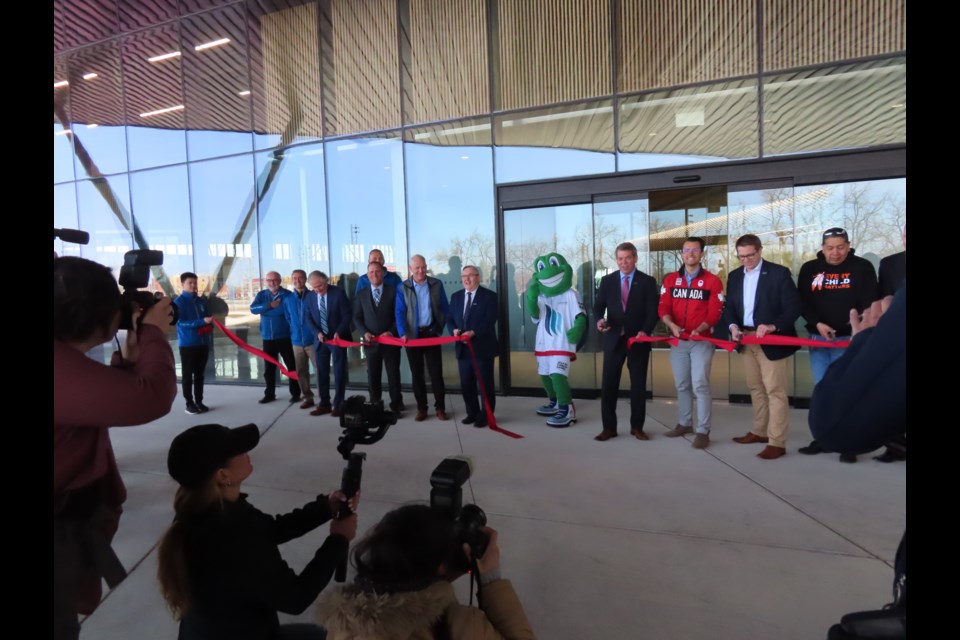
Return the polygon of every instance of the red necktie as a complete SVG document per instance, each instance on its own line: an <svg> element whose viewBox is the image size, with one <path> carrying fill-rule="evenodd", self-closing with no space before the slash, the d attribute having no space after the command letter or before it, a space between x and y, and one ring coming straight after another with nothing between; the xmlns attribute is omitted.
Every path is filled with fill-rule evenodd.
<svg viewBox="0 0 960 640"><path fill-rule="evenodd" d="M629 292L629 280L628 276L622 276L622 280L621 299L623 311L627 310L626 309Z"/></svg>

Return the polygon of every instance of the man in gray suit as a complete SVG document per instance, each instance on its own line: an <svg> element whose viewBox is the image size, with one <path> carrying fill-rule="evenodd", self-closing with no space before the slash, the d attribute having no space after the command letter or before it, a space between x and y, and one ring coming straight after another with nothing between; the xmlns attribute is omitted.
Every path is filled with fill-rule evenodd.
<svg viewBox="0 0 960 640"><path fill-rule="evenodd" d="M382 368L386 366L390 399L390 409L399 416L403 406L400 384L400 347L378 344L372 341L374 337L387 336L393 337L397 335L395 314L396 286L384 284L385 271L383 265L378 262L369 262L366 275L371 285L359 290L354 298L353 313L354 322L364 341L368 343L364 347L367 363L369 401L376 402L382 399Z"/></svg>

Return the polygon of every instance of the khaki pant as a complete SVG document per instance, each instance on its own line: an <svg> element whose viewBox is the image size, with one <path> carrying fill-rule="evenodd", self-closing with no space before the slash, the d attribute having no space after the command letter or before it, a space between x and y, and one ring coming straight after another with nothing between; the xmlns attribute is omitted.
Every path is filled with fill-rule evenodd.
<svg viewBox="0 0 960 640"><path fill-rule="evenodd" d="M759 345L745 345L742 354L746 382L751 394L754 416L754 424L751 432L758 436L769 438L769 445L785 448L789 427L789 404L787 390L787 358L774 361L768 359Z"/></svg>
<svg viewBox="0 0 960 640"><path fill-rule="evenodd" d="M314 394L311 389L310 378L310 364L312 361L316 369L315 350L314 345L302 346L293 345L293 349L296 366L296 370L302 397L305 401L314 399Z"/></svg>

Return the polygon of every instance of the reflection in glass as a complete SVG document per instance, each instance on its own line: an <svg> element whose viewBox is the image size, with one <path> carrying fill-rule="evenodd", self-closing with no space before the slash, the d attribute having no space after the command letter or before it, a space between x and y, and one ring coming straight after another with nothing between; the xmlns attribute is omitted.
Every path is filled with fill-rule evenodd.
<svg viewBox="0 0 960 640"><path fill-rule="evenodd" d="M54 183L70 181L74 179L74 159L71 133L55 120L53 127L54 131Z"/></svg>
<svg viewBox="0 0 960 640"><path fill-rule="evenodd" d="M80 2L65 0L61 3L64 22L64 40L67 47L75 47L107 38L118 33L119 28L116 0L86 0Z"/></svg>
<svg viewBox="0 0 960 640"><path fill-rule="evenodd" d="M76 204L76 185L73 183L54 185L54 228L79 229ZM65 243L57 238L54 242L54 251L61 256L67 255L80 256L80 245Z"/></svg>
<svg viewBox="0 0 960 640"><path fill-rule="evenodd" d="M600 173L611 173L615 171L613 115L611 100L606 100L572 106L543 109L494 117L496 180L501 183Z"/></svg>
<svg viewBox="0 0 960 640"><path fill-rule="evenodd" d="M327 222L325 198L323 145L318 144L295 147L281 152L260 153L256 155L256 172L263 187L259 204L259 241L262 248L261 261L264 271L275 270L286 278L295 269L329 271L330 265L327 238Z"/></svg>
<svg viewBox="0 0 960 640"><path fill-rule="evenodd" d="M123 254L133 248L132 222L129 206L129 188L127 175L93 180L82 180L77 183L78 216L79 228L90 234L90 243L81 247L81 255L116 270L123 264Z"/></svg>
<svg viewBox="0 0 960 640"><path fill-rule="evenodd" d="M148 3L141 0L117 0L119 12L120 27L122 32L132 31L174 19L178 16L177 0L152 0Z"/></svg>
<svg viewBox="0 0 960 640"><path fill-rule="evenodd" d="M131 202L135 223L151 249L164 251L164 261L162 267L153 270L153 275L167 295L177 295L180 285L179 276L182 272L194 270L189 197L187 186L187 169L185 165L133 173L130 176Z"/></svg>
<svg viewBox="0 0 960 640"><path fill-rule="evenodd" d="M564 206L508 210L504 212L504 233L506 273L506 312L501 312L501 321L506 320L506 329L510 344L509 367L512 387L541 388L534 352L537 326L526 313L524 298L536 258L554 250L564 256L573 268L573 287L582 295L594 287L593 259L592 210L590 203ZM582 349L570 371L571 388L597 388L595 355Z"/></svg>
<svg viewBox="0 0 960 640"><path fill-rule="evenodd" d="M821 150L850 148L906 142L906 70L904 57L890 60L876 61L843 66L808 70L768 77L763 80L764 104L764 154L769 155Z"/></svg>
<svg viewBox="0 0 960 640"><path fill-rule="evenodd" d="M658 92L619 99L619 150L618 167L620 171L717 161L736 158L757 157L759 148L757 122L757 96L755 80L740 80L706 86Z"/></svg>

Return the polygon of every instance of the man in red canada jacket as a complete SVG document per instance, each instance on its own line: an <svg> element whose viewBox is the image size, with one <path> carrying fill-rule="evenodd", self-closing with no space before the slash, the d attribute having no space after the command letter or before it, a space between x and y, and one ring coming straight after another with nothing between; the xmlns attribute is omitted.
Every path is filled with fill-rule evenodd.
<svg viewBox="0 0 960 640"><path fill-rule="evenodd" d="M701 264L706 242L700 237L689 237L683 243L681 256L684 267L676 272L668 273L663 282L658 311L660 317L673 336L680 339L678 345L671 347L670 359L678 396L679 419L677 425L664 435L675 437L696 431L692 447L702 449L708 447L711 418L711 403L710 372L715 346L709 342L688 339L697 336L712 337L712 329L720 320L723 308L723 286L719 278L705 269ZM697 398L697 427L693 426L693 395Z"/></svg>

